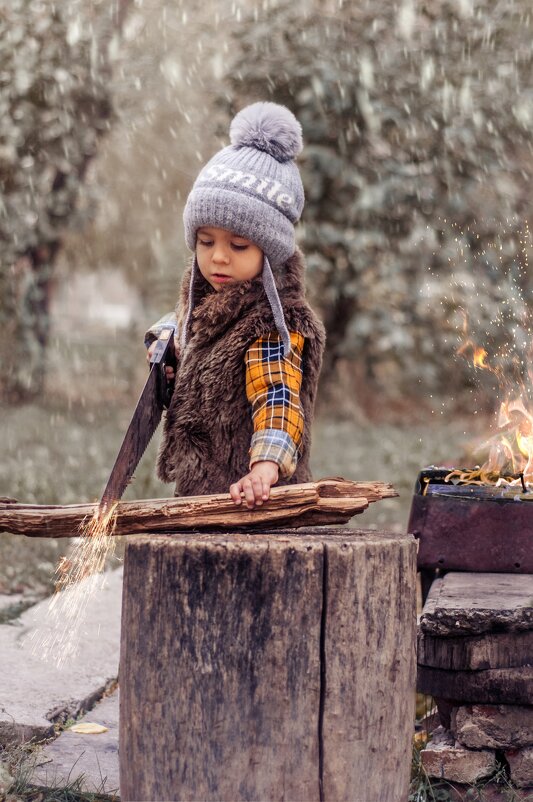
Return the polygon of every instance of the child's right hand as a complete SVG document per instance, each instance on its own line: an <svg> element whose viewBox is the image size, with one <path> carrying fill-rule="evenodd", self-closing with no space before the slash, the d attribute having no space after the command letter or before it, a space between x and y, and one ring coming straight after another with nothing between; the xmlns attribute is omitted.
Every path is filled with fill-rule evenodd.
<svg viewBox="0 0 533 802"><path fill-rule="evenodd" d="M252 467L249 473L238 481L230 486L229 492L235 504L240 505L243 497L247 507L250 509L257 505L260 506L269 499L271 486L277 483L279 476L279 467L274 461L257 461Z"/></svg>
<svg viewBox="0 0 533 802"><path fill-rule="evenodd" d="M175 368L171 365L166 364L165 367L165 372L167 381L172 381L175 377ZM148 348L147 353L147 361L150 362L151 357L156 346L157 340L154 340Z"/></svg>

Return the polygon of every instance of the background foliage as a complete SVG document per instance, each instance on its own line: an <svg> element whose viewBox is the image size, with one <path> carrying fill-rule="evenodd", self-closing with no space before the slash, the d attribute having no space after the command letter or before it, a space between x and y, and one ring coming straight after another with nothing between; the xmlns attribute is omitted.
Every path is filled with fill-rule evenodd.
<svg viewBox="0 0 533 802"><path fill-rule="evenodd" d="M418 381L427 390L440 393L459 388L470 379L453 361L459 319L454 313L459 306L468 311L472 325L482 337L509 294L509 274L524 297L531 294L532 280L524 269L531 246L525 230L530 213L529 184L532 167L533 84L530 4L433 0L398 4L366 2L310 7L308 3L277 2L260 15L252 15L236 35L235 61L228 74L233 90L231 112L252 98L269 97L290 106L302 122L306 144L302 168L307 193L302 244L309 257L311 291L325 319L329 335L328 379L348 361L354 376L379 393L412 395ZM521 306L491 338L499 346L525 309Z"/></svg>
<svg viewBox="0 0 533 802"><path fill-rule="evenodd" d="M454 359L462 319L457 308L466 308L475 334L497 348L518 329L526 336L532 280L524 268L532 246L526 228L530 214L527 192L532 166L533 94L531 16L528 0L492 3L487 0L403 0L399 4L318 0L193 3L140 0L113 4L16 0L0 17L1 184L3 204L0 217L2 360L0 391L5 399L41 393L49 336L49 305L58 287L78 271L119 271L140 298L139 330L175 304L176 286L186 259L181 230L181 211L187 193L202 163L226 141L230 116L248 101L269 98L288 104L302 121L306 146L301 162L307 200L299 235L309 263L309 292L324 317L329 334L322 393L331 404L347 397L366 412L395 403L400 411L435 394L458 395L471 384L471 372ZM513 292L522 300L503 316L501 312Z"/></svg>

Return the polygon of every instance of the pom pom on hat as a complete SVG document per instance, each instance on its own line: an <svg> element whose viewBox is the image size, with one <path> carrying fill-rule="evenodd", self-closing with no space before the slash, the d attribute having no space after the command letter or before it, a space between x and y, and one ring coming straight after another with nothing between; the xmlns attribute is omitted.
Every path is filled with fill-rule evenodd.
<svg viewBox="0 0 533 802"><path fill-rule="evenodd" d="M252 147L267 153L279 162L286 162L295 158L303 150L302 127L291 111L284 106L270 102L258 102L244 108L234 118L230 126L230 140L232 145L236 147Z"/></svg>

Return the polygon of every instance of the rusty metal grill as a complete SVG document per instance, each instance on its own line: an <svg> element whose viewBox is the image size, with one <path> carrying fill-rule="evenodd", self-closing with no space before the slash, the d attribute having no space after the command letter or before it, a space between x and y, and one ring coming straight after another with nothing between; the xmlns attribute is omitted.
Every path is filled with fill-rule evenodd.
<svg viewBox="0 0 533 802"><path fill-rule="evenodd" d="M521 486L514 488L454 484L444 481L451 469L430 467L421 471L417 479L411 507L408 529L419 541L418 566L422 572L461 571L519 573L533 573L533 493L524 493Z"/></svg>

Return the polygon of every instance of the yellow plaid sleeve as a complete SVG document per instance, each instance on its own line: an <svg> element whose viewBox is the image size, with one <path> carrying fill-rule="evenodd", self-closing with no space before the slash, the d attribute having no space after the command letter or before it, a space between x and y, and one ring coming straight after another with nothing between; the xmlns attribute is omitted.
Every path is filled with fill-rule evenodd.
<svg viewBox="0 0 533 802"><path fill-rule="evenodd" d="M304 423L303 411L300 400L300 392L302 380L302 361L304 338L299 332L290 332L291 344L290 353L284 357L282 342L278 334L273 332L253 342L246 354L246 394L251 405L254 431L250 451L250 468L256 461L269 460L278 463L282 478L290 478L296 468L299 448L302 438Z"/></svg>

